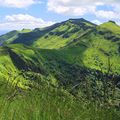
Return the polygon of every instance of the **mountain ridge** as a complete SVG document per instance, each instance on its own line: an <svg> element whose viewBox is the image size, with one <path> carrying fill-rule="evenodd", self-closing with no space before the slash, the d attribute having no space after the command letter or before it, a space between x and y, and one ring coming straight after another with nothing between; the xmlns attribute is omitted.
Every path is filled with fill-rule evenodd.
<svg viewBox="0 0 120 120"><path fill-rule="evenodd" d="M45 41L46 38L47 40L49 35L51 38L49 38L48 43L50 43L49 41L52 39L51 35L55 35L54 37L57 39L64 39L67 41L62 41L61 45L62 44L68 45L67 44L66 42L70 43L73 41L69 40L67 40L67 38L69 39L69 35L68 35L69 33L71 37L72 35L73 34L69 32L73 32L74 34L82 29L84 30L80 32L84 32L83 33L88 29L93 29L93 30L97 28L102 28L115 33L119 34L120 28L114 21L109 21L100 25L97 25L86 20L82 18L74 19L70 18L69 20L64 21L60 23L55 23L54 25L46 27L41 29L42 28L35 28L34 30L30 30L24 29L21 31L15 31L17 32L15 36L14 34L12 39L12 37L9 36L9 33L1 36L0 39L1 45L5 43L11 43L15 44L18 43L22 43L28 45L33 44L33 46L38 47L40 46L38 45ZM68 28L72 30L71 31L69 30L68 29ZM7 35L8 34L9 37L6 37ZM8 38L10 37L10 41ZM45 47L43 44L43 48ZM12 31L13 32L12 30L10 33L10 35ZM63 37L60 36L64 35L63 36ZM42 37L45 37L45 40L44 38ZM58 41L61 42L61 40ZM55 47L54 45L53 49ZM114 31L113 29L114 27ZM65 33L66 31L66 35ZM77 36L79 36L78 34ZM62 45L61 47L63 47ZM47 46L46 47L47 49Z"/></svg>
<svg viewBox="0 0 120 120"><path fill-rule="evenodd" d="M80 24L84 25L85 21L88 25L86 25L91 27L95 25L95 24L92 23L87 21L88 20L82 19L71 19L64 21L60 23L57 23L53 25L42 29L38 28L37 28L32 31L28 33L24 32L26 33L23 32L23 34L22 33L22 31L20 35L20 33L16 35L18 35L18 37L12 40L11 43L20 43L21 41L17 39L22 39L22 35L23 35L24 38L25 39L26 36L29 36L34 37L34 33L35 35L35 36L41 37L40 34L43 35L41 34L47 33L53 29L54 29L65 24L76 24L76 26L80 26L78 25ZM26 40L23 41L26 41L26 45L27 44L29 44L29 41L33 41L31 40L29 40L31 38L26 38ZM38 37L34 38L36 39ZM1 42L1 38L0 40ZM27 41L28 40L28 42Z"/></svg>
<svg viewBox="0 0 120 120"><path fill-rule="evenodd" d="M92 60L96 55L98 55L105 66L109 63L106 62L109 56L110 58L111 56L111 62L118 66L116 71L119 71L119 61L116 61L115 58L120 59L119 57L120 49L120 35L118 34L118 30L120 30L120 28L115 22L111 21L109 21L100 25L96 25L82 18L78 19L71 19L64 21L60 23L57 23L51 26L41 29L42 28L37 28L31 31L27 30L27 32L21 32L17 31L17 35L7 40L3 40L7 42L6 43L5 45L14 44L23 44L34 48L41 49L54 49L58 50L60 55L64 54L67 58L64 58L70 62L75 62L73 57L78 57L78 61L77 64L81 64L81 58L83 62L84 61L85 66L94 69L100 69L99 66L95 66L95 60ZM112 28L116 28L117 26L117 30L112 29ZM92 67L89 63L91 61Z"/></svg>
<svg viewBox="0 0 120 120"><path fill-rule="evenodd" d="M78 105L80 101L84 101L83 109L88 103L87 109L84 109L84 111L90 109L91 104L95 105L95 109L99 111L103 114L103 109L107 110L107 105L110 112L113 107L119 108L120 99L120 36L116 27L116 25L118 30L120 28L113 22L104 23L103 25L96 25L83 19L69 19L69 20L59 23L53 25L45 28L37 28L33 30L24 29L21 31L13 31L14 34L9 33L4 36L0 39L2 44L0 47L0 84L3 97L5 96L5 100L7 99L9 104L12 101L11 105L14 105L15 111L18 102L20 106L22 112L24 108L27 112L26 108L28 107L28 100L29 102L29 107L34 101L35 105L34 110L41 110L38 104L40 101L40 107L43 103L43 109L44 107L45 104L47 109L50 104L54 112L56 108L56 102L60 107L62 111L61 104L65 107L69 104L70 105L69 109L73 110L73 107L78 110ZM68 118L65 119L67 120L72 118L73 114ZM30 108L31 113L33 113L33 107ZM25 103L21 102L25 98ZM88 112L93 110L93 106ZM48 112L45 111L45 117ZM95 119L94 115L91 119ZM113 108L116 116L116 111ZM21 106L22 105L24 106L22 109ZM81 108L79 113L81 114ZM75 113L72 110L71 113ZM46 119L52 119L47 117ZM61 112L58 110L59 114ZM4 45L2 42L5 42ZM17 101L19 98L19 102ZM102 119L100 115L100 119ZM53 119L55 118L53 115ZM61 100L61 102L58 101ZM106 111L105 114L106 117ZM62 119L62 117L59 118Z"/></svg>

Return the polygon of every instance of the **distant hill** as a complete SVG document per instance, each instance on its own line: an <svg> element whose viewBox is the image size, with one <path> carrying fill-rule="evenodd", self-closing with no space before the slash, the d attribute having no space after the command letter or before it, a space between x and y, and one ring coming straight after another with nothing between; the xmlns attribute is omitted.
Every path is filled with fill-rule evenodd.
<svg viewBox="0 0 120 120"><path fill-rule="evenodd" d="M29 29L24 29L20 31L16 30L14 30L0 36L0 45L5 44L11 43L13 41L17 38L18 38L19 34L21 34L31 32L31 30Z"/></svg>

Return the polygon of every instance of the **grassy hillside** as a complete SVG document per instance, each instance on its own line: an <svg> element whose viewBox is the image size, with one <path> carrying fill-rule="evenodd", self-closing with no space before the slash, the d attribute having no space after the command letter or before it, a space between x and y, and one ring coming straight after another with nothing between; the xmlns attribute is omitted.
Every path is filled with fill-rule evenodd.
<svg viewBox="0 0 120 120"><path fill-rule="evenodd" d="M113 21L109 21L109 22L104 23L100 26L111 31L116 34L120 34L120 26L118 25Z"/></svg>
<svg viewBox="0 0 120 120"><path fill-rule="evenodd" d="M7 84L4 82L6 84L0 84L1 85L0 94L1 94L0 99L0 120L26 120L62 120L83 120L87 119L98 120L119 120L120 116L119 111L116 110L116 109L105 106L104 107L98 106L85 100L84 99L84 103L82 100L80 101L75 98L66 91L62 89L54 88L46 84L41 83L38 85L40 86L35 88L30 91L25 91L19 88L14 88L8 85L7 86L3 86ZM3 96L3 92L4 90L4 94Z"/></svg>
<svg viewBox="0 0 120 120"><path fill-rule="evenodd" d="M74 40L74 38L75 38L82 35L88 31L96 26L95 24L89 22L84 19L69 19L69 20L59 23L53 25L49 27L43 28L44 29L36 28L35 30L31 31L27 30L27 33L25 29L19 32L22 34L17 34L17 37L12 38L11 42L7 37L5 40L8 43L23 43L27 45L31 45L35 47L50 49L59 49L61 47L65 46L70 42Z"/></svg>
<svg viewBox="0 0 120 120"><path fill-rule="evenodd" d="M69 19L69 20L59 23L53 25L42 29L38 28L34 29L35 30L24 29L21 31L13 31L2 36L0 38L1 45L0 50L0 87L1 85L0 94L0 106L2 106L0 110L0 119L3 120L15 119L22 120L35 120L39 119L46 120L83 120L87 119L96 120L119 120L120 118L119 114L120 92L120 36L119 32L120 28L117 24L112 21L110 21L99 26L92 23L83 19ZM9 116L5 115L8 114Z"/></svg>
<svg viewBox="0 0 120 120"><path fill-rule="evenodd" d="M40 119L44 120L48 119L55 120L53 119L60 120L58 119L69 120L83 119L102 120L119 120L120 116L119 111L112 104L112 100L114 100L114 103L117 107L118 101L115 101L117 96L117 100L118 100L119 91L115 90L117 92L113 99L109 98L109 103L105 102L105 104L102 96L103 92L101 88L104 86L101 81L97 81L97 79L89 78L86 75L91 74L83 68L75 64L71 64L60 54L58 50L50 50L36 49L24 45L17 44L13 45L9 45L1 48L0 57L1 64L0 65L0 69L2 72L0 82L1 89L0 90L0 120L12 120L10 119L16 120L16 118L19 120L33 120ZM90 81L91 81L88 85L86 80ZM96 103L92 98L96 99ZM87 85L90 87L85 86ZM93 81L96 80L96 82ZM108 91L111 92L111 90ZM78 85L79 82L79 87Z"/></svg>
<svg viewBox="0 0 120 120"><path fill-rule="evenodd" d="M11 42L13 38L14 39L15 39L19 32L17 30L13 30L15 31L12 31L4 35L0 36L0 44L1 46L4 42L9 41L9 38Z"/></svg>
<svg viewBox="0 0 120 120"><path fill-rule="evenodd" d="M12 42L13 43L23 43L31 46L35 48L50 49L58 49L59 53L64 58L69 62L72 63L76 62L77 64L81 65L81 60L83 65L89 68L96 69L100 70L101 69L99 65L95 63L96 59L100 59L99 60L103 65L107 67L109 63L108 62L110 59L110 64L112 64L112 70L119 73L120 64L119 60L120 46L120 33L119 35L120 28L115 22L111 21L101 24L103 25L98 26L83 19L69 19L69 20L59 23L43 29L38 28L32 31L23 29L21 33L16 36L16 35L5 40L8 43ZM103 68L104 70L102 71L106 71L107 68Z"/></svg>
<svg viewBox="0 0 120 120"><path fill-rule="evenodd" d="M30 46L21 45L17 44L9 45L5 48L9 54L8 53L8 58L12 59L13 65L17 67L17 69L30 71L31 70L36 73L41 72L39 73L47 74L49 73L55 80L60 81L61 81L60 84L64 84L66 87L66 82L72 84L70 85L74 86L74 83L81 81L81 77L85 76L81 74L80 75L81 71L86 71L86 69L93 70L98 70L106 74L109 69L109 74L120 74L120 59L119 55L120 35L116 32L119 28L119 26L115 24L115 23L111 21L107 23L105 23L99 26L97 26L83 19L69 19L69 20L54 25L46 28L40 29L38 28L32 31L24 29L22 30L24 33L19 34L17 39L13 40L12 44L13 43L23 43L28 45L29 44ZM117 30L112 33L112 28L117 28ZM75 72L77 69L78 73ZM3 57L0 58L3 59Z"/></svg>
<svg viewBox="0 0 120 120"><path fill-rule="evenodd" d="M10 32L8 32L8 33L1 36L0 37L0 46L4 44L8 44L12 42L19 37L20 34L28 33L32 31L33 30L28 29L24 29L20 31L16 30L14 30Z"/></svg>
<svg viewBox="0 0 120 120"><path fill-rule="evenodd" d="M63 22L58 27L47 33L42 37L41 37L34 42L33 41L33 46L36 47L42 48L45 49L58 49L67 45L71 42L75 40L74 39L78 37L83 35L84 34L88 31L95 27L95 25L83 19L70 19L70 20Z"/></svg>
<svg viewBox="0 0 120 120"><path fill-rule="evenodd" d="M85 66L89 68L96 69L100 70L101 68L99 67L102 67L103 71L107 71L107 69L109 66L109 61L111 65L111 70L114 72L120 72L120 61L119 63L120 56L119 58L120 52L119 53L120 45L120 35L116 32L115 31L113 32L110 30L112 29L110 26L105 28L103 26L105 24L98 26L93 29L88 31L81 36L76 36L78 37L73 40L75 41L70 42L68 45L61 49L58 50L61 51L63 55L67 59L71 62L74 63L76 59L78 64L81 64L81 60ZM120 27L117 26L119 25L113 24L113 27L116 27L120 29ZM108 22L108 23L104 23L108 25L109 24L111 25L111 22ZM99 65L101 62L102 66L99 66ZM96 61L99 62L99 63L96 63Z"/></svg>
<svg viewBox="0 0 120 120"><path fill-rule="evenodd" d="M3 71L3 75L7 78L10 74L12 74L11 78L13 79L17 76L19 77L14 80L16 83L17 79L19 80L18 83L22 86L20 87L26 88L28 83L28 87L30 83L30 82L36 79L36 75L38 75L38 79L45 80L51 84L55 86L60 86L71 92L73 93L71 94L76 94L78 88L80 88L80 90L83 94L86 90L84 85L87 79L89 79L92 83L89 84L94 84L91 88L92 89L96 86L93 81L91 80L97 80L94 82L98 82L101 78L100 72L95 70L96 69L91 69L91 67L86 67L83 60L81 54L79 57L78 54L83 52L85 49L81 47L81 49L79 48L75 48L73 52L72 48L60 50L51 50L37 49L23 45L17 44L13 44L15 45L10 45L3 47L4 51L6 51L6 54L3 54L3 51L0 58L3 62L1 65L1 71ZM100 94L98 90L98 94L95 94L93 90L93 94L100 97L99 94ZM120 77L116 78L116 86L119 82L117 81ZM91 76L91 75L97 77L95 78L89 77ZM24 81L22 81L22 77L23 78L27 79ZM4 64L8 67L8 68L5 69ZM6 69L8 70L7 76L6 74ZM106 79L106 76L102 78L102 79ZM98 80L97 76L100 76ZM85 97L89 97L86 94ZM5 59L7 60L5 64ZM73 87L77 85L77 87ZM10 66L10 70L9 68L9 65ZM13 73L8 73L11 72ZM30 81L26 81L27 80L28 80ZM74 88L73 90L71 89Z"/></svg>

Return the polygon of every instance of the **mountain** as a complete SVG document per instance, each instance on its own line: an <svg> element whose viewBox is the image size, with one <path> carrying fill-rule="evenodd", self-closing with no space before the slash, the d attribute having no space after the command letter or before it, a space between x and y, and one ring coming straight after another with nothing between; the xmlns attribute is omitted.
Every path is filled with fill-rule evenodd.
<svg viewBox="0 0 120 120"><path fill-rule="evenodd" d="M24 33L28 33L32 31L29 29L24 29L20 31L16 30L11 31L1 36L0 37L0 45L8 43L10 43L16 39L16 37L17 39L19 35Z"/></svg>
<svg viewBox="0 0 120 120"><path fill-rule="evenodd" d="M17 43L23 43L27 45L31 45L35 47L44 48L56 48L54 49L62 47L66 45L74 39L74 38L83 34L91 29L96 26L96 25L83 19L69 19L69 20L59 23L53 25L49 27L47 27L43 29L38 29L40 28L35 29L32 31L28 33L23 33L17 34L17 37L15 37L11 40L11 44L12 43L14 44ZM9 41L8 38L6 38L6 41ZM54 37L54 41L53 39ZM0 40L1 42L1 38Z"/></svg>
<svg viewBox="0 0 120 120"><path fill-rule="evenodd" d="M107 22L102 24L101 27L102 27L109 30L114 33L119 34L120 34L120 26L118 25L113 21L109 21Z"/></svg>
<svg viewBox="0 0 120 120"><path fill-rule="evenodd" d="M120 57L119 58L120 52L120 34L117 34L120 32L118 32L120 28L117 24L109 22L108 22L98 26L97 26L82 36L81 36L74 40L76 41L70 43L68 46L68 48L73 47L71 48L76 48L74 50L78 48L79 49L83 47L84 49L84 51L82 52L84 65L87 67L89 66L90 68L101 69L100 66L96 65L95 61L99 58L100 62L102 62L103 66L108 66L108 59L110 59L110 61L113 67L112 69L115 69L112 71L116 72L115 71L119 72L119 68L120 62L119 63ZM78 54L80 53L78 50L74 53L78 53ZM112 29L115 28L115 30ZM77 57L79 56L77 55L76 55Z"/></svg>
<svg viewBox="0 0 120 120"><path fill-rule="evenodd" d="M0 41L2 41L3 45L14 44L22 44L30 46L35 49L54 49L51 51L57 51L57 53L60 57L66 61L71 64L75 63L81 66L85 66L86 68L99 70L101 69L99 65L97 64L96 63L96 59L99 59L99 63L100 61L104 66L108 67L109 62L108 64L109 58L112 65L113 63L111 70L112 68L114 72L116 72L120 73L119 67L120 63L120 56L119 58L120 50L120 36L119 32L120 28L114 21L109 21L98 26L82 18L80 19L70 19L66 21L59 23L57 23L51 26L44 28L37 28L33 30L30 30L24 29L21 31L12 31L0 37ZM103 71L106 72L108 68L103 68Z"/></svg>
<svg viewBox="0 0 120 120"><path fill-rule="evenodd" d="M120 28L114 21L109 21L100 25L96 25L82 18L80 19L70 19L61 23L57 23L51 26L44 28L37 28L33 30L25 29L18 31L12 31L4 35L0 36L1 47L0 48L0 85L2 86L1 90L6 92L6 87L2 89L4 85L9 84L13 86L11 91L13 90L14 95L11 95L16 97L14 101L19 100L21 105L21 98L25 99L24 98L24 93L26 96L26 90L30 90L32 97L34 96L38 100L41 100L42 104L46 100L45 105L50 102L55 110L55 105L60 99L60 106L66 104L73 105L68 107L72 110L76 105L73 101L77 104L79 100L87 101L85 104L90 102L95 104L100 107L100 111L102 111L100 106L115 106L119 107L120 89L120 36L119 32ZM31 105L32 100L35 102L28 94L27 99ZM115 111L116 119L118 114ZM8 92L6 96L9 96ZM39 94L40 95L39 99L38 98ZM44 96L49 96L47 98ZM60 108L58 109L65 110ZM55 100L59 100L56 102ZM53 101L55 102L53 105ZM15 102L12 103L15 104ZM36 108L36 106L33 107Z"/></svg>
<svg viewBox="0 0 120 120"><path fill-rule="evenodd" d="M0 45L1 45L5 42L7 41L5 40L9 41L9 39L13 39L17 37L15 37L18 33L19 32L15 30L13 31L12 31L8 33L1 36L0 37Z"/></svg>
<svg viewBox="0 0 120 120"><path fill-rule="evenodd" d="M100 25L97 25L86 20L82 18L78 19L70 19L53 25L45 28L37 28L33 30L25 29L19 31L15 30L1 36L0 37L0 104L1 106L0 111L2 119L13 119L15 118L19 120L23 119L28 120L40 119L44 120L51 119L51 120L58 119L72 120L76 119L107 120L119 120L120 118L119 106L120 102L120 27L113 21L109 21ZM5 104L2 104L4 100ZM8 115L4 115L4 113Z"/></svg>

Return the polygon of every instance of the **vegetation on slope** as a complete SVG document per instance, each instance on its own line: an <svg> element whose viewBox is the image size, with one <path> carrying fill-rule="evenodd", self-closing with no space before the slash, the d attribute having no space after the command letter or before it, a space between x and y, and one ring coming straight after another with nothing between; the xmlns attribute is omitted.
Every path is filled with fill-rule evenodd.
<svg viewBox="0 0 120 120"><path fill-rule="evenodd" d="M25 91L19 88L12 88L14 87L9 85L5 86L7 84L5 83L1 84L0 95L1 93L0 100L0 120L26 120L83 120L87 119L98 120L119 120L120 116L119 112L114 108L110 108L106 106L101 107L84 100L84 103L82 100L80 101L75 98L66 91L62 89L54 88L52 86L42 83L39 81L40 82L39 87L35 87L36 85L34 84L34 89L33 87L31 91Z"/></svg>
<svg viewBox="0 0 120 120"><path fill-rule="evenodd" d="M12 42L19 37L20 34L28 33L32 31L33 30L28 29L24 29L20 31L16 30L14 30L10 32L8 32L8 33L1 36L0 37L0 46L6 44L8 44Z"/></svg>
<svg viewBox="0 0 120 120"><path fill-rule="evenodd" d="M100 26L111 31L116 34L120 34L120 26L118 25L113 21L109 21L109 22L104 23Z"/></svg>
<svg viewBox="0 0 120 120"><path fill-rule="evenodd" d="M13 34L8 33L0 38L2 42L2 47L0 47L0 83L1 87L0 92L0 105L2 106L0 112L1 120L8 119L6 120L12 119L29 120L39 119L46 120L62 119L65 120L89 119L96 120L119 120L120 118L119 114L120 92L120 74L120 64L119 59L120 49L120 43L119 26L112 22L105 23L99 26L97 26L83 19L71 19L64 22L56 24L52 26L42 29L38 28L32 31L31 30L23 29L22 31L18 31ZM3 45L3 41L5 42Z"/></svg>
<svg viewBox="0 0 120 120"><path fill-rule="evenodd" d="M36 48L49 49L59 49L60 53L61 53L62 57L65 57L65 59L72 63L77 62L77 64L81 65L81 60L83 61L85 66L89 68L96 69L100 70L99 66L95 63L96 58L97 58L102 62L103 66L108 66L108 59L110 59L112 66L113 71L119 73L119 68L120 62L119 64L120 42L120 38L119 31L120 27L115 23L112 21L110 21L99 26L97 26L83 19L70 19L64 22L58 23L49 27L42 29L37 28L35 30L24 33L19 34L18 37L13 40L11 37L12 43L23 43L29 45ZM9 40L6 39L8 42ZM76 60L78 61L73 61Z"/></svg>

